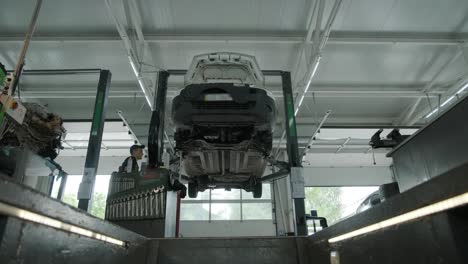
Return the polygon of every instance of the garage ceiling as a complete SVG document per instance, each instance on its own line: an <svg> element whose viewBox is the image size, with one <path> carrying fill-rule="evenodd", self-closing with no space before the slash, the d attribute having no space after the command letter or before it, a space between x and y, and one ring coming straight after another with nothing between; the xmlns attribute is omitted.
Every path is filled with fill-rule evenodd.
<svg viewBox="0 0 468 264"><path fill-rule="evenodd" d="M467 81L468 50L464 42L468 40L468 2L464 0L344 0L333 24L329 41L322 52L322 59L297 118L301 139L306 142L327 110L333 111L324 125L330 127L365 127L420 126L429 120L423 117ZM130 15L139 23L148 49L146 57L152 64L146 74L151 76L159 69L186 69L195 54L220 51L240 52L256 56L262 70L291 70L296 88L300 91L301 77L309 70L303 60L297 64L304 38L308 30L308 16L315 0L206 0L200 1L178 0L136 0L137 12ZM112 7L111 12L104 1L88 0L74 1L48 0L43 2L35 34L26 58L26 69L104 68L112 71L112 85L107 118L118 119L116 111L121 110L142 138L146 138L150 112L130 65L127 52L111 14L121 20L125 18L123 0L108 0ZM36 101L45 104L68 120L87 119L91 117L97 78L91 75L55 76L25 76L20 85L22 100ZM0 61L9 69L13 69L34 7L34 0L3 1L0 11ZM266 87L276 94L280 113L282 109L280 79L269 78ZM171 78L169 95L183 86L181 78ZM324 22L328 17L334 2L326 0L324 12ZM278 122L277 136L282 135L281 122ZM169 110L171 98L167 98ZM172 134L170 126L167 133Z"/></svg>

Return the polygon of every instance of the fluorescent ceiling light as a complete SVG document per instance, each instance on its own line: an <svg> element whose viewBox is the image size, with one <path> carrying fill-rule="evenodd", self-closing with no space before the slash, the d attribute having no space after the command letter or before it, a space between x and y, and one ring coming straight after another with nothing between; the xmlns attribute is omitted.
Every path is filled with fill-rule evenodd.
<svg viewBox="0 0 468 264"><path fill-rule="evenodd" d="M459 90L458 90L456 94L460 94L461 93L466 89L468 88L468 83L466 84Z"/></svg>
<svg viewBox="0 0 468 264"><path fill-rule="evenodd" d="M125 241L119 240L81 227L66 223L56 219L42 215L26 210L3 203L0 202L0 214L7 215L13 217L40 224L58 229L67 232L99 240L120 246L126 246L127 244Z"/></svg>
<svg viewBox="0 0 468 264"><path fill-rule="evenodd" d="M334 243L358 236L375 231L385 228L403 223L419 218L437 213L457 207L463 205L468 204L468 191L466 193L423 207L391 218L344 234L332 238L327 241L330 243Z"/></svg>
<svg viewBox="0 0 468 264"><path fill-rule="evenodd" d="M428 114L427 114L425 118L429 118L430 117L434 114L440 109L438 107L436 108Z"/></svg>
<svg viewBox="0 0 468 264"><path fill-rule="evenodd" d="M295 111L294 115L296 116L300 108L301 104L302 104L305 97L305 93L304 95L302 95L299 101L299 103Z"/></svg>
<svg viewBox="0 0 468 264"><path fill-rule="evenodd" d="M443 107L448 103L454 99L455 99L455 96L452 96L450 97L445 101L441 104L441 107Z"/></svg>
<svg viewBox="0 0 468 264"><path fill-rule="evenodd" d="M138 77L138 79L137 80L144 94L144 96L147 102L151 109L153 109L152 102L151 104L150 99L147 93L146 88L144 84L143 79Z"/></svg>
<svg viewBox="0 0 468 264"><path fill-rule="evenodd" d="M467 83L455 93L456 94L451 96L441 104L440 107L443 107L451 101L455 99L457 95L458 95L464 92L468 87L468 83ZM425 116L425 118L429 118L431 116L439 110L439 107L435 108L435 109Z"/></svg>
<svg viewBox="0 0 468 264"><path fill-rule="evenodd" d="M297 107L294 114L296 116L299 110L300 106L301 106L311 84L311 82L316 73L317 70L320 63L321 57L322 56L318 56L315 61L315 64L313 68L310 76L305 86L303 94L300 99Z"/></svg>
<svg viewBox="0 0 468 264"><path fill-rule="evenodd" d="M429 118L430 117L434 114L439 111L440 108L445 106L446 105L451 101L454 99L455 99L455 95L454 95L450 97L441 104L440 107L437 107L425 116L425 118Z"/></svg>
<svg viewBox="0 0 468 264"><path fill-rule="evenodd" d="M149 96L148 96L145 84L142 77L141 78L140 73L137 68L131 56L129 55L128 57L130 64L140 86L140 87L144 94L144 96L147 102L151 109L152 110L153 110L153 106Z"/></svg>
<svg viewBox="0 0 468 264"><path fill-rule="evenodd" d="M138 71L136 66L131 56L128 56L129 62L130 60L130 64L132 68L132 70L133 70L136 77L139 78L139 71Z"/></svg>
<svg viewBox="0 0 468 264"><path fill-rule="evenodd" d="M306 87L305 85L304 95L306 94L310 86L312 80L315 75L317 70L320 63L321 58L320 55L317 59L313 69L310 77L308 81Z"/></svg>

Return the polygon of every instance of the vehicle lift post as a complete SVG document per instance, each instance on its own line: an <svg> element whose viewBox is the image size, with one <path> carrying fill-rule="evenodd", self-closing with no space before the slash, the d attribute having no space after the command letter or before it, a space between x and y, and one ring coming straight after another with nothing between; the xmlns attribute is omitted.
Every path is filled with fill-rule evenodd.
<svg viewBox="0 0 468 264"><path fill-rule="evenodd" d="M159 71L157 81L157 90L156 95L154 98L154 109L152 113L150 124L148 142L148 168L158 168L164 166L169 167L169 162L164 163L163 155L164 153L164 140L165 118L165 114L168 80L170 73L166 71ZM179 234L180 192L176 191L167 191L166 196L165 232L164 237L178 237Z"/></svg>
<svg viewBox="0 0 468 264"><path fill-rule="evenodd" d="M111 72L108 70L101 70L100 73L96 98L88 146L83 177L78 190L78 208L87 211L89 210L89 202L92 197L99 161L102 138L105 121L105 113L107 105L107 100L110 88L111 78Z"/></svg>
<svg viewBox="0 0 468 264"><path fill-rule="evenodd" d="M152 113L149 130L148 143L148 167L156 168L164 165L162 156L164 148L164 138L165 116L165 109L167 93L167 85L169 74L167 71L161 71L158 73L157 84L157 89L156 96L154 96L154 109Z"/></svg>
<svg viewBox="0 0 468 264"><path fill-rule="evenodd" d="M291 76L290 72L282 71L281 74L283 94L283 98L285 110L285 122L287 145L288 163L289 161L290 171L291 191L294 202L295 222L296 227L295 234L299 236L304 236L308 234L307 229L304 197L305 199L304 178L302 174L302 158L299 153L296 124L295 120L294 103L291 81Z"/></svg>

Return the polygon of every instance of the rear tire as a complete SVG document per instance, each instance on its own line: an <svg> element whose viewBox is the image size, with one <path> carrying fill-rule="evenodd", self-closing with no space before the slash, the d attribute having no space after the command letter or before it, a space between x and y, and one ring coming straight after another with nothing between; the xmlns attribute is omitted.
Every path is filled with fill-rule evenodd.
<svg viewBox="0 0 468 264"><path fill-rule="evenodd" d="M188 185L188 190L189 198L196 198L198 194L198 186L197 182L189 182Z"/></svg>
<svg viewBox="0 0 468 264"><path fill-rule="evenodd" d="M262 183L260 182L255 183L252 187L253 187L252 189L254 199L255 198L261 198L262 196Z"/></svg>

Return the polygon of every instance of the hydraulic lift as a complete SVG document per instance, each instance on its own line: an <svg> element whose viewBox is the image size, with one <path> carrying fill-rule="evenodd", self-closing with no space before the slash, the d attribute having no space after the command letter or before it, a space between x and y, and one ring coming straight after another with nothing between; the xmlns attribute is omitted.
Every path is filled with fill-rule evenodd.
<svg viewBox="0 0 468 264"><path fill-rule="evenodd" d="M166 237L178 237L178 213L180 209L180 194L185 197L185 187L179 182L186 177L163 167L171 165L163 163L165 106L168 80L171 75L186 75L186 70L159 71L157 91L154 104L155 108L152 114L149 130L148 145L148 165L142 179L139 173L114 173L111 180L111 186L106 209L106 219L144 235L152 237L162 237L163 229ZM298 147L290 73L283 71L263 71L264 76L281 76L284 97L286 134L287 144L288 162L270 160L271 164L278 167L279 171L263 178L262 182L269 182L291 175L292 196L294 203L296 235L307 235L307 230L304 200L304 181L301 168L301 160ZM171 192L171 190L180 191L182 193ZM176 208L170 208L169 203ZM93 119L93 124L98 122Z"/></svg>
<svg viewBox="0 0 468 264"><path fill-rule="evenodd" d="M302 165L302 158L299 153L294 108L294 101L291 80L291 75L289 71L273 70L266 70L262 72L264 76L276 76L281 77L285 114L284 123L285 121L287 148L287 162L277 160L273 159L269 160L270 164L276 167L279 170L269 175L262 176L262 182L271 182L285 177L290 176L292 199L294 200L295 224L295 235L307 235L307 230L305 208L304 200L305 196L304 189L304 180L301 169ZM160 81L161 86L158 87L158 96L161 89L167 90L167 79L171 75L185 75L187 70L173 69L166 72L159 72L160 77L166 78L166 81Z"/></svg>

